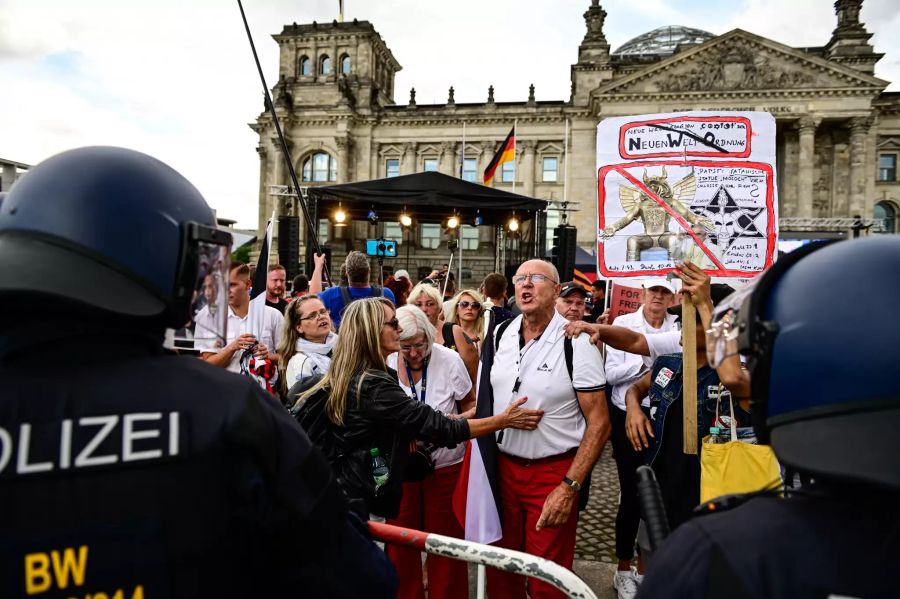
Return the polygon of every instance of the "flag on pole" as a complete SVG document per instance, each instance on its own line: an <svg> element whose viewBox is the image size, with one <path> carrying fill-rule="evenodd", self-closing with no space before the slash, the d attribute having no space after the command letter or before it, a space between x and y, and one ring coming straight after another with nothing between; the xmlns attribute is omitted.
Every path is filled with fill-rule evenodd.
<svg viewBox="0 0 900 599"><path fill-rule="evenodd" d="M339 0L339 22L343 23L344 21L344 0Z"/></svg>
<svg viewBox="0 0 900 599"><path fill-rule="evenodd" d="M469 441L462 468L454 493L452 503L454 513L465 531L465 539L487 544L498 541L502 536L502 531L499 513L499 482L497 476L497 458L498 450L494 433ZM490 383L490 374L494 356L494 344L493 340L496 321L492 318L482 348L481 365L477 382L476 419L493 416L493 395Z"/></svg>
<svg viewBox="0 0 900 599"><path fill-rule="evenodd" d="M515 159L515 125L510 131L503 143L488 165L484 172L484 184L490 186L497 170L504 163Z"/></svg>

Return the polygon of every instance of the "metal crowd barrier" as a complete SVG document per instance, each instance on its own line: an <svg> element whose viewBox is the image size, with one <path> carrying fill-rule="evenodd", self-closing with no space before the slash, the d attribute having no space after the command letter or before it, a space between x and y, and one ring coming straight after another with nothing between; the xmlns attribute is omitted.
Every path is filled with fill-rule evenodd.
<svg viewBox="0 0 900 599"><path fill-rule="evenodd" d="M424 552L467 562L478 564L478 599L484 599L484 567L491 567L517 574L542 580L573 598L597 599L595 594L581 578L571 571L551 561L526 553L473 542L451 537L370 521L368 524L371 535L378 541L417 549Z"/></svg>

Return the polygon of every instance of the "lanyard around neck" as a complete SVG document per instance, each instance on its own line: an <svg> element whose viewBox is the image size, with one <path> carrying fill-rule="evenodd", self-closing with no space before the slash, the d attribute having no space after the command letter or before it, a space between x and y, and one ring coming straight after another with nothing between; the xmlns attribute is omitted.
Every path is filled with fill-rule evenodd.
<svg viewBox="0 0 900 599"><path fill-rule="evenodd" d="M413 382L413 377L412 372L407 361L405 359L404 362L409 386L412 392L413 399L422 401L424 403L426 399L427 377L428 362L430 361L426 357L423 361L421 384L421 398L417 392L415 384Z"/></svg>

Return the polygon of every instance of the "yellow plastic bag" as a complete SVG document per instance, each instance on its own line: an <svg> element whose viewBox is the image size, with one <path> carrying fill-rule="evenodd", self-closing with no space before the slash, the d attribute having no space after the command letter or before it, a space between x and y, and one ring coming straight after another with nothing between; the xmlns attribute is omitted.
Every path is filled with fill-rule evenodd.
<svg viewBox="0 0 900 599"><path fill-rule="evenodd" d="M723 444L710 443L710 436L704 437L700 456L701 470L700 497L702 503L726 494L747 493L769 488L781 482L779 465L770 446L751 444L738 440L735 425L735 418L731 416L731 441Z"/></svg>

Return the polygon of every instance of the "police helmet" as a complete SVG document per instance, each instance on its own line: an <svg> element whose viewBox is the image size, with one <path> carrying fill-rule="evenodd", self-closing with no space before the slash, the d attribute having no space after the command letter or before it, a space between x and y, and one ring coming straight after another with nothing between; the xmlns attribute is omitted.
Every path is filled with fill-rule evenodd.
<svg viewBox="0 0 900 599"><path fill-rule="evenodd" d="M880 236L848 241L808 245L789 254L756 280L746 293L738 294L736 341L740 352L749 358L754 427L761 441L771 443L780 463L824 479L846 480L900 488L900 470L895 462L900 449L900 383L897 378L896 345L900 336L897 303L900 292L900 279L893 274L900 262L900 236Z"/></svg>
<svg viewBox="0 0 900 599"><path fill-rule="evenodd" d="M14 185L0 207L0 298L31 297L36 294L71 300L91 309L126 317L145 318L173 328L181 327L192 318L204 280L216 279L223 291L217 296L227 302L228 259L231 235L216 228L214 214L196 188L171 167L143 153L115 147L86 147L57 154L34 167Z"/></svg>

